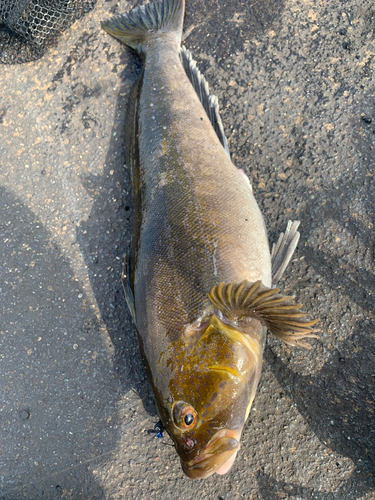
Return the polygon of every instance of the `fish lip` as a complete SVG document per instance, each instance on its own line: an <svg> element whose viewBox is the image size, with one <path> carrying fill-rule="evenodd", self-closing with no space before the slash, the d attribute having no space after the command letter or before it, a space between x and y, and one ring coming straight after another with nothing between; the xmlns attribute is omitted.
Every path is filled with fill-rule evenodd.
<svg viewBox="0 0 375 500"><path fill-rule="evenodd" d="M241 432L232 430L225 429L216 433L211 439L202 453L194 459L188 462L181 462L183 470L188 477L195 479L205 478L211 475L221 468L240 448L240 444L239 441Z"/></svg>

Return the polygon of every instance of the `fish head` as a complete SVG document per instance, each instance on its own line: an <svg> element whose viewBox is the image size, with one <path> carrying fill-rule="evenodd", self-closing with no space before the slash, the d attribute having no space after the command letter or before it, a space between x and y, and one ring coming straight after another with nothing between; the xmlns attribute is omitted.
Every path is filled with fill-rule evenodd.
<svg viewBox="0 0 375 500"><path fill-rule="evenodd" d="M185 474L191 478L197 479L207 477L214 473L225 474L232 466L240 446L240 439L244 425L249 413L261 372L264 332L260 323L256 320L249 322L241 332L234 326L226 324L213 314L204 329L197 334L190 347L184 346L184 351L179 354L175 352L174 367L169 383L169 406L163 405L164 421L167 430L174 442Z"/></svg>

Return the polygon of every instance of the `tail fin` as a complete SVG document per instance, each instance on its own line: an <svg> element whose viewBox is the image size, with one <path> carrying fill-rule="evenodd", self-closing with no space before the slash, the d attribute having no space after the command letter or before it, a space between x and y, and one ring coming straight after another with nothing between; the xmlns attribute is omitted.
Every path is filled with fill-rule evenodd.
<svg viewBox="0 0 375 500"><path fill-rule="evenodd" d="M175 32L178 39L178 46L181 42L183 17L185 0L162 0L137 7L126 13L101 23L103 29L107 31L109 34L141 53L146 51L145 44L159 34L170 32Z"/></svg>

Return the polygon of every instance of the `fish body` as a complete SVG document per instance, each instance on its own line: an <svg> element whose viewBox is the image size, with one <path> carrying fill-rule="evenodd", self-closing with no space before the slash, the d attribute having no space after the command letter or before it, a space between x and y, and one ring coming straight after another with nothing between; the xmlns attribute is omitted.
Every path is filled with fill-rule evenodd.
<svg viewBox="0 0 375 500"><path fill-rule="evenodd" d="M184 7L184 0L165 0L139 7L102 25L109 33L137 50L143 60L143 72L131 91L125 131L126 156L132 179L134 210L132 246L127 260L125 288L127 299L139 336L141 351L160 416L164 426L174 441L185 473L193 479L229 471L240 446L239 442L259 381L267 327L286 341L297 344L299 339L311 335L311 325L289 297L282 297L273 286L271 257L265 225L247 177L234 166L229 156L215 98L209 95L207 86L187 51L180 48ZM280 260L273 272L283 273L299 237L295 224L281 241L275 257ZM285 326L285 310L290 324Z"/></svg>

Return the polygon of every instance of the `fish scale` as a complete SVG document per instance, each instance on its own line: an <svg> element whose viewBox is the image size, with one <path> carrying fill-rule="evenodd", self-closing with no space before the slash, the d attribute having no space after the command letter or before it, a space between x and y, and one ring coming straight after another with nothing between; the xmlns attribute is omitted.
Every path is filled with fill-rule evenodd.
<svg viewBox="0 0 375 500"><path fill-rule="evenodd" d="M231 161L215 97L208 94L208 86L188 51L180 48L184 7L184 0L163 0L133 9L128 13L103 23L103 27L112 35L136 50L143 60L143 72L131 92L125 128L125 144L127 163L131 171L134 206L132 246L126 261L123 279L126 298L138 332L142 356L162 423L174 442L185 474L194 479L207 477L214 473L224 474L231 468L240 446L240 438L253 401L260 376L267 328L288 344L310 346L301 339L315 336L313 326L316 321L307 321L298 304L272 287L282 274L298 242L297 222L288 225L285 235L281 235L273 253L273 267L271 276L271 257L265 225L247 178Z"/></svg>
<svg viewBox="0 0 375 500"><path fill-rule="evenodd" d="M161 288L172 305L177 291L184 297L174 308L173 322L167 323L168 314L163 307L160 320L153 317L153 335L160 321L166 330L178 332L197 317L210 304L206 293L221 280L230 281L240 277L254 280L260 277L270 284L270 258L267 240L264 233L262 218L251 192L227 156L202 106L183 69L177 52L157 46L146 58L139 102L139 118L141 132L138 140L140 155L139 168L145 179L145 188L142 200L142 219L137 261L142 263L135 272L134 285L136 303L143 296L148 296L148 301L142 305L139 314L139 328L146 332L147 326L142 323L148 316L148 308L154 311L153 291ZM215 276L212 256L215 249L214 241L226 242L217 251ZM262 260L268 261L268 281ZM160 185L160 175L166 175L166 184ZM252 266L261 271L258 276L250 270ZM163 146L166 151L164 155L157 154ZM251 211L253 199L255 208L255 214Z"/></svg>

